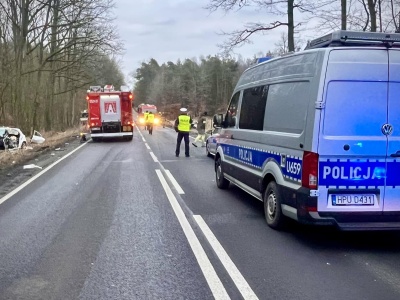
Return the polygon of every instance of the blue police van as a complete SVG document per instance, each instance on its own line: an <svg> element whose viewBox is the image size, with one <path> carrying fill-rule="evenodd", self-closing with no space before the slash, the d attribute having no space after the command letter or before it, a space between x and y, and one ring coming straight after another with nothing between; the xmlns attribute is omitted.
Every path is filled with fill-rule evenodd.
<svg viewBox="0 0 400 300"><path fill-rule="evenodd" d="M280 229L289 217L302 223L322 225L335 225L344 230L400 229L400 34L337 31L310 42L304 51L269 60L247 69L237 83L226 114L214 116L214 126L223 127L217 141L215 160L216 181L219 188L225 189L232 183L264 202L265 219L270 227Z"/></svg>

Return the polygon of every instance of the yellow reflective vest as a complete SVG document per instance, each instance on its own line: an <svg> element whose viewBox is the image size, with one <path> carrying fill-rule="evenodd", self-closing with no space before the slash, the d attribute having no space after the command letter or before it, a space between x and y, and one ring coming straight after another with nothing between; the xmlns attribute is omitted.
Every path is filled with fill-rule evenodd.
<svg viewBox="0 0 400 300"><path fill-rule="evenodd" d="M190 120L190 116L186 115L180 115L178 118L178 131L183 132L189 132L191 128Z"/></svg>
<svg viewBox="0 0 400 300"><path fill-rule="evenodd" d="M153 123L154 122L154 118L155 118L154 114L148 114L146 118L146 121L150 123Z"/></svg>

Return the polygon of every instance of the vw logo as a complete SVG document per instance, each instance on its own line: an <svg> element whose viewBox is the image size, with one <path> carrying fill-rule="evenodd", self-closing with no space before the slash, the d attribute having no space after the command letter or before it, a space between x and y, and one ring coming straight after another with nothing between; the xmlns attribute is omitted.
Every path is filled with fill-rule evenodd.
<svg viewBox="0 0 400 300"><path fill-rule="evenodd" d="M393 131L393 126L389 124L384 124L381 129L382 133L386 136L391 135Z"/></svg>

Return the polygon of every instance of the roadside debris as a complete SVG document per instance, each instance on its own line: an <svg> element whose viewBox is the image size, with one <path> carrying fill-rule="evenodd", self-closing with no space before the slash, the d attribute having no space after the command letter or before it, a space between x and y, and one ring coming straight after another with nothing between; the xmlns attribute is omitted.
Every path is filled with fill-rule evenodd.
<svg viewBox="0 0 400 300"><path fill-rule="evenodd" d="M31 143L36 144L40 144L44 143L45 139L45 138L41 137L43 136L37 131L35 129L31 138Z"/></svg>
<svg viewBox="0 0 400 300"><path fill-rule="evenodd" d="M28 164L30 165L25 165L24 164L23 169L33 169L36 168L41 169L43 168L34 164Z"/></svg>

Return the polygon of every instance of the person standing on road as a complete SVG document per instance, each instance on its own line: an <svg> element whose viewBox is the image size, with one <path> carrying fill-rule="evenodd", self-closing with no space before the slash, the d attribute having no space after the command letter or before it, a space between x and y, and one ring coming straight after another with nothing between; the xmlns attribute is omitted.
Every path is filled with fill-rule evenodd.
<svg viewBox="0 0 400 300"><path fill-rule="evenodd" d="M151 112L149 112L146 118L147 129L148 129L150 135L152 135L153 130L154 120L155 117L153 113Z"/></svg>
<svg viewBox="0 0 400 300"><path fill-rule="evenodd" d="M179 157L181 141L184 139L185 145L185 155L186 157L190 157L189 150L189 134L191 127L192 121L191 117L187 115L187 109L185 108L181 108L180 111L181 112L177 119L175 121L175 125L174 127L176 132L178 132L177 139L176 152L175 150L176 157Z"/></svg>
<svg viewBox="0 0 400 300"><path fill-rule="evenodd" d="M205 141L205 133L206 121L207 112L204 112L200 117L198 120L197 127L198 134L196 138L192 144L193 146L197 147L197 144L195 144L199 141L201 141L201 146L204 147Z"/></svg>
<svg viewBox="0 0 400 300"><path fill-rule="evenodd" d="M147 110L146 110L144 114L145 128L146 131L147 129L147 117L149 113Z"/></svg>

